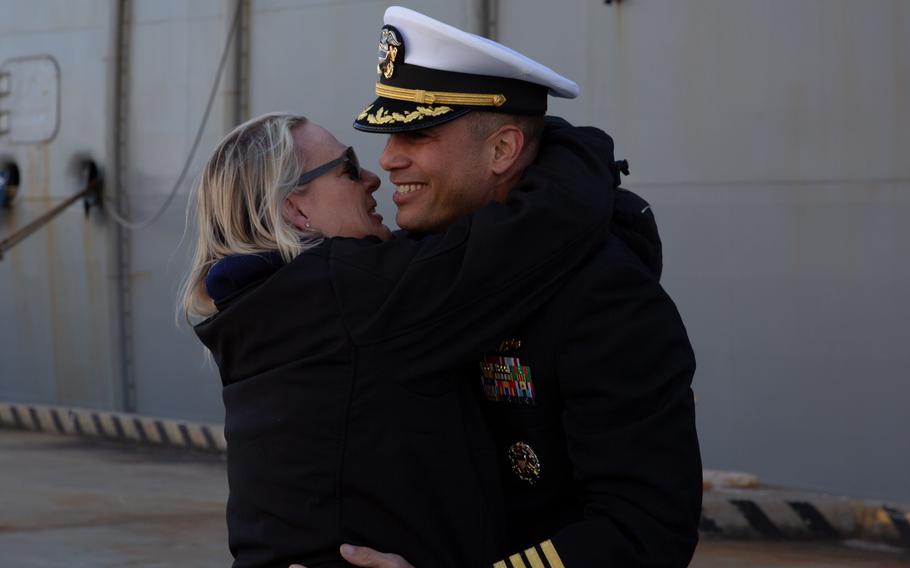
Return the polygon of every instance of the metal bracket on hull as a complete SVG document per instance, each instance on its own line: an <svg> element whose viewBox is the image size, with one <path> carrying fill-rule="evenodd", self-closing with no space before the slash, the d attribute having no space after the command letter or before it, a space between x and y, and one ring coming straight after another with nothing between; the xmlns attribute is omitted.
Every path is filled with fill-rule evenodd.
<svg viewBox="0 0 910 568"><path fill-rule="evenodd" d="M5 253L50 222L66 210L72 204L82 199L87 216L90 207L99 202L103 185L103 181L94 162L86 162L85 173L87 178L86 185L78 192L65 200L4 239L0 240L0 260L2 260Z"/></svg>

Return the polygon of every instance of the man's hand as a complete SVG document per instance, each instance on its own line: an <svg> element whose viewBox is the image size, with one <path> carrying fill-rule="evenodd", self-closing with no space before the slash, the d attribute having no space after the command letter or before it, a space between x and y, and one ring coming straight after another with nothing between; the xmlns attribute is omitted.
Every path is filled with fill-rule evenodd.
<svg viewBox="0 0 910 568"><path fill-rule="evenodd" d="M415 568L400 556L395 554L379 552L367 547L359 547L345 544L340 547L340 552L343 558L353 565L368 568ZM303 565L295 564L288 568L305 568Z"/></svg>

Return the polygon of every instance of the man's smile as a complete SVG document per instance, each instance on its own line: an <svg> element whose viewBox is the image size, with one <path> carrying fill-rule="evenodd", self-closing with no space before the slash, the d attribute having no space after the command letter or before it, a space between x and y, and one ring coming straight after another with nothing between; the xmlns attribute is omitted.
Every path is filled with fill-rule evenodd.
<svg viewBox="0 0 910 568"><path fill-rule="evenodd" d="M396 184L395 189L396 193L402 193L406 194L417 190L427 185L428 184L422 183L406 183L402 184Z"/></svg>

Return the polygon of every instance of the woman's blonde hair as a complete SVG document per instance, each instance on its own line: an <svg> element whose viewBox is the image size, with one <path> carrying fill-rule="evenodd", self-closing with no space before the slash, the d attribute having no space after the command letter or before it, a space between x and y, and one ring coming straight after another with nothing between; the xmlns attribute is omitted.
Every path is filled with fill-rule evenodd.
<svg viewBox="0 0 910 568"><path fill-rule="evenodd" d="M277 251L287 263L305 250L320 243L320 234L303 232L284 218L283 207L285 199L296 187L296 181L302 172L303 165L295 146L292 130L306 122L306 117L281 113L271 113L250 120L238 126L220 142L206 163L195 189L195 216L197 235L192 263L181 292L184 317L199 316L206 317L216 313L216 308L205 287L205 279L211 267L222 258L232 255ZM188 222L194 201L191 197L187 213Z"/></svg>

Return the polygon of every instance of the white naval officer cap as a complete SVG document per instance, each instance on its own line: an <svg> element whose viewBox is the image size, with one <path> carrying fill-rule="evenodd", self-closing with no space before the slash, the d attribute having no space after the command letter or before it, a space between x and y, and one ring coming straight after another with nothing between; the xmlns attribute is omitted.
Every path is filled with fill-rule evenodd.
<svg viewBox="0 0 910 568"><path fill-rule="evenodd" d="M378 98L358 115L354 123L355 128L362 131L391 133L428 128L454 119L474 110L524 115L541 115L546 113L548 95L574 99L580 92L577 84L547 67L499 43L464 31L407 8L392 6L386 10L380 38L375 92Z"/></svg>

